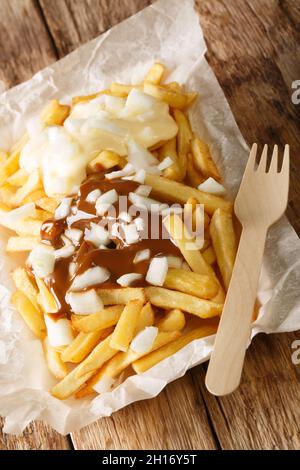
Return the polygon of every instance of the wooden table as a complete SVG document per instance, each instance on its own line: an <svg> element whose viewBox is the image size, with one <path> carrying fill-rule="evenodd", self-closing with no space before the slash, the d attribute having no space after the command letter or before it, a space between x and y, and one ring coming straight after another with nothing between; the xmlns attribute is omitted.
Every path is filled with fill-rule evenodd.
<svg viewBox="0 0 300 470"><path fill-rule="evenodd" d="M292 333L271 336L261 335L255 338L247 355L242 384L234 394L221 399L211 396L204 387L205 365L198 366L170 385L155 399L134 404L112 416L67 437L63 437L41 423L32 423L19 438L0 434L0 449L260 449L300 449L300 366L293 365L291 359L291 344L300 334ZM296 0L197 0L197 6L208 47L208 59L227 97L241 131L248 142L290 144L292 152L291 171L291 187L288 217L300 234L300 181L298 174L300 166L299 106L293 105L291 98L293 81L300 78L299 48L300 44L300 3ZM0 0L0 78L7 88L29 78L37 71L151 3L147 0Z"/></svg>

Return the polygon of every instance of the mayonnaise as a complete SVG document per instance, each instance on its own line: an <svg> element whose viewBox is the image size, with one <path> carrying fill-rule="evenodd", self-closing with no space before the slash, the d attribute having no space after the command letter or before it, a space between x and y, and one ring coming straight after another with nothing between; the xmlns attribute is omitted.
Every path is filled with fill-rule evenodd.
<svg viewBox="0 0 300 470"><path fill-rule="evenodd" d="M89 162L102 150L111 150L122 156L132 153L132 142L136 142L136 149L145 150L159 142L170 139L177 134L177 125L169 113L168 104L159 101L137 89L133 89L126 99L105 95L101 95L95 99L84 103L79 103L75 106L63 126L52 126L32 134L23 149L20 156L20 167L30 173L34 170L39 169L43 180L45 192L50 197L59 194L68 194L86 178L86 168Z"/></svg>

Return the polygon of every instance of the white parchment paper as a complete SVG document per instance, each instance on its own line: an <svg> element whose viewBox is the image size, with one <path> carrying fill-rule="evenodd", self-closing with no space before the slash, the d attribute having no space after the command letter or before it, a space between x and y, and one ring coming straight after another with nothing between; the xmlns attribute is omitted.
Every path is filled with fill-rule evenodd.
<svg viewBox="0 0 300 470"><path fill-rule="evenodd" d="M198 18L194 11L192 0L161 0L80 48L60 61L38 73L31 80L0 95L0 148L9 148L14 141L24 133L26 120L41 110L49 99L58 98L68 103L72 95L90 93L105 87L113 81L137 83L155 60L160 60L173 72L169 78L186 84L189 89L199 92L200 98L190 111L190 116L194 129L208 142L222 172L227 189L232 196L236 193L248 155L248 149L238 129L223 93L204 56L206 49ZM213 337L197 340L142 375L130 377L112 392L101 395L92 400L73 400L59 401L48 392L54 382L46 367L40 342L34 339L8 301L13 287L9 274L17 261L6 256L4 247L8 234L1 229L0 245L0 414L5 417L4 432L19 433L34 419L42 420L63 434L74 431L135 401L156 396L168 383L185 374L186 370L208 359L212 349ZM258 295L262 305L252 331L252 337L259 332L282 332L300 329L300 241L291 226L284 217L269 231Z"/></svg>

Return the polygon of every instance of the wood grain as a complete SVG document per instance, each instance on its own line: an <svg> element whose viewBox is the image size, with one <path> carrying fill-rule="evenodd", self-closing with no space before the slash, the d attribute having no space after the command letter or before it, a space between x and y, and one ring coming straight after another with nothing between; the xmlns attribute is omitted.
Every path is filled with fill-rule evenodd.
<svg viewBox="0 0 300 470"><path fill-rule="evenodd" d="M298 334L262 335L255 339L247 354L242 385L233 395L218 400L207 392L204 385L204 366L196 367L183 378L171 384L155 399L134 404L114 415L82 430L72 436L75 447L79 449L189 448L260 449L276 448L289 449L299 448L299 395L300 369L291 363L291 342ZM300 106L294 106L291 101L291 82L300 78L300 62L297 58L300 40L300 4L292 0L197 0L197 6L208 47L208 59L226 95L242 133L248 142L290 144L292 157L290 201L288 215L295 228L300 232L300 183L298 177L300 151L298 130ZM34 72L74 49L150 3L145 0L0 0L0 52L1 64L0 78L9 87L31 77ZM33 423L21 437L3 435L0 439L0 449L68 448L70 444L67 438L62 438L41 423Z"/></svg>
<svg viewBox="0 0 300 470"><path fill-rule="evenodd" d="M75 448L83 450L90 449L167 449L216 449L218 445L211 431L209 421L201 394L197 394L189 372L185 377L172 383L156 398L135 403L115 413L111 417L100 420L94 424L84 428L80 431L72 434L72 440Z"/></svg>
<svg viewBox="0 0 300 470"><path fill-rule="evenodd" d="M30 78L35 73L39 70L57 59L57 56L41 15L41 11L38 4L33 0L1 0L0 5L0 60L1 64L0 71L0 80L4 81L4 86L8 88Z"/></svg>
<svg viewBox="0 0 300 470"><path fill-rule="evenodd" d="M130 16L141 10L154 1L147 0L63 0L39 0L42 8L53 39L60 57L64 56L82 44L94 38Z"/></svg>
<svg viewBox="0 0 300 470"><path fill-rule="evenodd" d="M69 450L73 448L72 444L69 438L61 435L56 432L51 428L40 422L32 422L20 436L16 436L2 433L0 433L0 450ZM3 421L0 417L0 428L2 428Z"/></svg>

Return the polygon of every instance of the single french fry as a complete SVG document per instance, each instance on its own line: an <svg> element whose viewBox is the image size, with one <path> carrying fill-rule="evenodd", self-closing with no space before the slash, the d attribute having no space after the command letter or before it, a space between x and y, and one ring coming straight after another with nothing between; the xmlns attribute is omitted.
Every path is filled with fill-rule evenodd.
<svg viewBox="0 0 300 470"><path fill-rule="evenodd" d="M172 289L201 298L206 299L210 299L214 297L217 293L219 289L219 285L214 278L210 276L196 273L191 271L188 271L183 269L169 268L164 282L163 286L169 289Z"/></svg>
<svg viewBox="0 0 300 470"><path fill-rule="evenodd" d="M64 378L67 374L68 373L68 369L66 365L62 360L61 358L61 354L54 348L50 346L49 342L47 337L46 336L43 343L43 347L47 365L49 370L54 377L60 380Z"/></svg>
<svg viewBox="0 0 300 470"><path fill-rule="evenodd" d="M46 126L61 125L62 125L67 117L69 116L71 107L67 105L63 105L58 102L58 100L54 99L53 101L52 99L44 110L41 115L42 123L43 121Z"/></svg>
<svg viewBox="0 0 300 470"><path fill-rule="evenodd" d="M54 213L59 203L60 202L56 199L45 196L35 201L36 206L52 214Z"/></svg>
<svg viewBox="0 0 300 470"><path fill-rule="evenodd" d="M139 359L132 363L132 367L136 373L140 374L144 372L157 364L166 358L171 356L191 342L197 339L204 337L209 336L215 333L217 329L217 325L213 323L211 324L207 323L202 326L184 334L174 341L162 347Z"/></svg>
<svg viewBox="0 0 300 470"><path fill-rule="evenodd" d="M94 331L89 333L80 332L73 341L72 343L65 348L61 355L61 358L63 362L79 363L88 356L88 355L101 340L105 339L108 335L112 333L112 328L106 328L108 329Z"/></svg>
<svg viewBox="0 0 300 470"><path fill-rule="evenodd" d="M15 173L19 168L19 163L20 151L18 150L14 150L8 157L5 161L5 162L0 165L0 186L6 183L8 177Z"/></svg>
<svg viewBox="0 0 300 470"><path fill-rule="evenodd" d="M18 267L12 273L12 278L15 284L16 288L24 294L30 301L33 305L35 309L40 311L40 307L38 301L38 290L31 280L25 269L26 268Z"/></svg>
<svg viewBox="0 0 300 470"><path fill-rule="evenodd" d="M29 176L25 169L20 168L17 171L7 178L7 181L10 185L19 187L25 184Z"/></svg>
<svg viewBox="0 0 300 470"><path fill-rule="evenodd" d="M87 374L91 372L95 373L102 365L114 356L118 351L110 346L111 339L113 334L111 334L98 344L88 356L85 360L80 363L76 368L76 372L75 377L78 378Z"/></svg>
<svg viewBox="0 0 300 470"><path fill-rule="evenodd" d="M93 314L81 316L79 315L72 315L72 324L75 329L82 332L86 333L93 332L97 330L102 330L109 327L116 325L124 308L124 305L116 305L107 307L99 312Z"/></svg>
<svg viewBox="0 0 300 470"><path fill-rule="evenodd" d="M8 239L8 241L6 247L6 251L9 252L16 252L31 251L39 242L39 238L37 237L25 237L13 236Z"/></svg>
<svg viewBox="0 0 300 470"><path fill-rule="evenodd" d="M86 359L77 366L58 383L53 388L51 391L52 395L60 399L66 399L79 389L102 365L117 353L117 351L109 347L110 335L96 346ZM86 368L87 372L83 372Z"/></svg>
<svg viewBox="0 0 300 470"><path fill-rule="evenodd" d="M54 297L42 279L41 279L36 276L35 279L39 290L38 299L39 304L41 307L44 313L57 313L58 311L58 306Z"/></svg>
<svg viewBox="0 0 300 470"><path fill-rule="evenodd" d="M97 290L98 295L100 296L104 305L123 305L127 304L131 300L136 299L142 301L144 304L145 300L144 288L134 287L129 287L127 288L116 288L110 289L102 288Z"/></svg>
<svg viewBox="0 0 300 470"><path fill-rule="evenodd" d="M0 187L0 202L4 204L11 208L14 207L14 199L16 192L16 188L8 183L7 183Z"/></svg>
<svg viewBox="0 0 300 470"><path fill-rule="evenodd" d="M158 156L159 160L161 161L168 157L172 158L173 164L171 165L163 171L164 177L173 180L178 181L182 181L184 177L184 174L180 166L176 146L176 137L169 140L162 144L159 149Z"/></svg>
<svg viewBox="0 0 300 470"><path fill-rule="evenodd" d="M155 326L159 328L160 331L181 331L185 326L186 322L184 313L179 309L175 308L167 312L162 319L159 320L155 325Z"/></svg>
<svg viewBox="0 0 300 470"><path fill-rule="evenodd" d="M233 269L237 248L237 243L231 214L218 209L215 212L211 220L210 227L210 232L214 249L217 259L218 265L220 269L226 290L228 288Z"/></svg>
<svg viewBox="0 0 300 470"><path fill-rule="evenodd" d="M221 178L217 168L211 156L209 148L207 144L203 141L197 138L191 141L191 145L192 153L195 166L203 175L206 178L211 177L218 181L221 181Z"/></svg>
<svg viewBox="0 0 300 470"><path fill-rule="evenodd" d="M88 171L93 172L101 171L110 169L120 164L121 161L121 157L117 154L111 151L104 150L106 151L101 151L88 165Z"/></svg>
<svg viewBox="0 0 300 470"><path fill-rule="evenodd" d="M203 176L199 173L199 171L195 168L192 157L190 153L188 153L187 156L187 179L189 183L192 187L197 188L199 184L201 184L204 180Z"/></svg>
<svg viewBox="0 0 300 470"><path fill-rule="evenodd" d="M158 84L162 81L164 73L165 73L165 66L160 63L154 63L151 67L149 71L147 73L144 79L145 82L149 82L154 84Z"/></svg>
<svg viewBox="0 0 300 470"><path fill-rule="evenodd" d="M127 351L130 343L134 336L135 331L138 320L143 304L143 302L139 300L131 300L125 307L115 328L111 338L110 345L113 348L122 351Z"/></svg>
<svg viewBox="0 0 300 470"><path fill-rule="evenodd" d="M110 91L115 95L121 97L127 97L130 92L133 88L137 88L137 86L124 84L113 82L110 87Z"/></svg>
<svg viewBox="0 0 300 470"><path fill-rule="evenodd" d="M12 296L11 300L13 305L14 305L20 314L27 325L34 334L36 336L41 339L45 338L46 332L46 328L43 316L39 310L35 308L28 298L24 293L20 291L16 291Z"/></svg>
<svg viewBox="0 0 300 470"><path fill-rule="evenodd" d="M107 90L102 90L98 92L91 94L88 95L76 96L72 98L72 106L74 106L79 103L82 103L90 101L94 99L103 94L109 94L109 89L105 89Z"/></svg>
<svg viewBox="0 0 300 470"><path fill-rule="evenodd" d="M119 352L114 356L87 382L85 386L76 393L76 398L81 398L90 394L94 392L93 387L100 380L105 376L111 378L115 378L123 371L134 361L146 354L147 353L142 354L142 353L139 354L130 349L126 352ZM176 339L180 336L180 331L165 332L163 331L158 333L151 350L152 351Z"/></svg>
<svg viewBox="0 0 300 470"><path fill-rule="evenodd" d="M203 251L202 254L203 257L206 262L211 265L215 263L216 261L216 255L214 250L212 246L211 245Z"/></svg>
<svg viewBox="0 0 300 470"><path fill-rule="evenodd" d="M153 194L164 199L184 204L191 197L196 199L199 204L204 204L205 211L209 214L213 214L218 207L231 212L233 206L231 202L217 196L203 192L197 189L166 178L151 174L146 174L145 180L145 184L152 187Z"/></svg>
<svg viewBox="0 0 300 470"><path fill-rule="evenodd" d="M154 313L150 302L147 302L142 308L139 315L136 326L134 334L134 336L139 332L145 328L145 327L152 326L154 322Z"/></svg>
<svg viewBox="0 0 300 470"><path fill-rule="evenodd" d="M158 307L166 309L171 309L178 308L183 311L202 318L208 318L220 315L222 311L223 305L209 300L205 300L191 295L180 292L159 287L147 287L145 290L146 295L152 304Z"/></svg>
<svg viewBox="0 0 300 470"><path fill-rule="evenodd" d="M186 115L181 111L177 109L173 109L173 114L176 122L178 126L177 143L177 149L179 155L187 155L190 151L191 144L190 144L193 137L193 133L188 119Z"/></svg>
<svg viewBox="0 0 300 470"><path fill-rule="evenodd" d="M187 96L183 93L179 92L174 89L168 88L160 85L156 85L152 83L148 82L144 82L144 92L152 96L157 99L166 103L170 106L179 109L183 109L187 104Z"/></svg>
<svg viewBox="0 0 300 470"><path fill-rule="evenodd" d="M17 190L14 196L13 201L14 205L19 206L22 202L26 196L27 196L36 190L40 189L42 186L42 184L38 170L34 170L29 176L25 184Z"/></svg>
<svg viewBox="0 0 300 470"><path fill-rule="evenodd" d="M34 191L26 196L23 201L23 204L27 203L32 202L36 203L37 201L46 196L45 191L42 189L38 189ZM40 205L39 207L41 207Z"/></svg>

